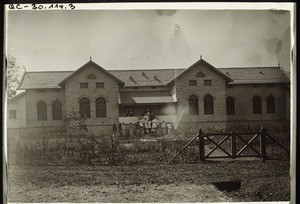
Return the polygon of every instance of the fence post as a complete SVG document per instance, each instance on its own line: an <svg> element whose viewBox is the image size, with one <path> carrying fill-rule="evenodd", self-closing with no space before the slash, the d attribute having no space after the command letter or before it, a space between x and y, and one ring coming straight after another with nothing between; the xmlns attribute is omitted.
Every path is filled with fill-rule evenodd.
<svg viewBox="0 0 300 204"><path fill-rule="evenodd" d="M237 133L236 132L232 132L231 137L232 137L231 140L231 145L232 155L232 159L236 159L237 150L236 145L236 135Z"/></svg>
<svg viewBox="0 0 300 204"><path fill-rule="evenodd" d="M260 149L261 157L263 160L264 162L266 159L266 131L264 127L262 127L260 131Z"/></svg>
<svg viewBox="0 0 300 204"><path fill-rule="evenodd" d="M199 131L199 137L198 135L199 139L199 147L200 161L205 161L205 150L204 137L201 127Z"/></svg>
<svg viewBox="0 0 300 204"><path fill-rule="evenodd" d="M45 141L44 135L43 133L42 140L42 161L43 159L42 163L44 167L45 165L45 143L44 139Z"/></svg>

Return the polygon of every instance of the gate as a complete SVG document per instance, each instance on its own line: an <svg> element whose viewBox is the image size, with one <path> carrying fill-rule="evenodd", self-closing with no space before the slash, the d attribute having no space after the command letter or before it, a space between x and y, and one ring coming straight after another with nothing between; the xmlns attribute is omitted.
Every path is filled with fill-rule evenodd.
<svg viewBox="0 0 300 204"><path fill-rule="evenodd" d="M259 132L242 132L220 133L214 133L206 134L200 129L198 134L183 147L174 157L170 159L168 163L170 163L182 152L191 144L198 139L199 141L199 151L200 161L204 161L210 158L230 158L235 159L241 157L256 157L265 160L267 159L267 155L266 151L267 145L267 137L271 140L288 154L289 154L289 150L282 145L274 138L267 133L264 127L262 127ZM214 155L212 154L217 151L223 155ZM214 147L210 149L207 146L211 143ZM226 141L227 147L230 146L230 149L223 147ZM247 150L251 150L249 154L244 154Z"/></svg>

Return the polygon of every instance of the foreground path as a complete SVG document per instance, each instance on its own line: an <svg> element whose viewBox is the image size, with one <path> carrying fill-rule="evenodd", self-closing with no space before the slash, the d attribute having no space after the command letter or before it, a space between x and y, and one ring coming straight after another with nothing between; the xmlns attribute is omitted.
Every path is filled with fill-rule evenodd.
<svg viewBox="0 0 300 204"><path fill-rule="evenodd" d="M206 202L261 201L265 200L276 201L280 201L289 200L289 162L277 161L269 161L265 162L255 161L231 161L229 162L223 162L199 164L187 164L128 166L36 166L27 167L15 166L10 166L8 174L9 188L9 202ZM219 190L211 183L223 181L232 181L237 180L241 181L241 189L237 191L228 193Z"/></svg>

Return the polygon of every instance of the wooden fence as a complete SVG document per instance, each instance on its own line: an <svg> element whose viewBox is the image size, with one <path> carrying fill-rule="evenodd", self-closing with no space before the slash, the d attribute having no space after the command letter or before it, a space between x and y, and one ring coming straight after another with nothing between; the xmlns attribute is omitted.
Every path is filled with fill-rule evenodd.
<svg viewBox="0 0 300 204"><path fill-rule="evenodd" d="M200 161L205 161L212 158L230 158L235 159L241 157L256 157L260 158L264 160L268 159L267 150L267 145L268 139L274 143L283 150L288 155L290 154L289 150L281 144L273 137L268 133L264 127L262 127L259 132L241 132L219 133L212 133L206 134L200 129L198 134L191 140L174 156L167 162L170 163L179 155L189 146L198 139L199 143L199 155ZM212 154L219 150L219 155L214 155ZM213 148L207 148L208 145L213 145ZM224 147L225 142L227 142L227 146Z"/></svg>

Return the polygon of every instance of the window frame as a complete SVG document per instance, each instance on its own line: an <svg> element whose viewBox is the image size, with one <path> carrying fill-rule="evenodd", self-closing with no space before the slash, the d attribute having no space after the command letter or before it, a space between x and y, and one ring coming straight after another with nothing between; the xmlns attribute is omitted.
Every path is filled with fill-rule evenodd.
<svg viewBox="0 0 300 204"><path fill-rule="evenodd" d="M195 95L191 95L188 100L189 106L188 105L189 109L189 115L199 115L199 100L197 96Z"/></svg>
<svg viewBox="0 0 300 204"><path fill-rule="evenodd" d="M57 100L53 102L52 105L52 120L62 120L62 103L59 101Z"/></svg>
<svg viewBox="0 0 300 204"><path fill-rule="evenodd" d="M197 86L197 80L189 80L189 86Z"/></svg>
<svg viewBox="0 0 300 204"><path fill-rule="evenodd" d="M80 83L80 88L89 88L88 83L86 82L82 83ZM87 87L84 86L85 84L86 86Z"/></svg>
<svg viewBox="0 0 300 204"><path fill-rule="evenodd" d="M226 96L226 114L229 115L235 115L235 100L232 96L228 96L227 98Z"/></svg>
<svg viewBox="0 0 300 204"><path fill-rule="evenodd" d="M104 82L96 82L96 88L98 89L105 88L105 86ZM100 85L102 86L99 86Z"/></svg>
<svg viewBox="0 0 300 204"><path fill-rule="evenodd" d="M196 75L197 78L204 78L205 76L203 72L198 72Z"/></svg>
<svg viewBox="0 0 300 204"><path fill-rule="evenodd" d="M9 119L17 119L17 115L16 110L11 110L7 111L9 112L8 117L9 115ZM13 113L13 114L12 115L12 113ZM12 116L13 116L13 117L12 118Z"/></svg>
<svg viewBox="0 0 300 204"><path fill-rule="evenodd" d="M79 110L81 117L91 118L90 100L86 97L82 98L81 98L79 102ZM83 103L84 100L86 100L86 103Z"/></svg>
<svg viewBox="0 0 300 204"><path fill-rule="evenodd" d="M87 77L87 79L96 79L96 76L93 74L89 74Z"/></svg>
<svg viewBox="0 0 300 204"><path fill-rule="evenodd" d="M47 105L45 101L39 101L37 104L37 120L39 121L43 121L47 120Z"/></svg>
<svg viewBox="0 0 300 204"><path fill-rule="evenodd" d="M207 94L203 99L204 104L203 108L204 106L204 115L214 115L214 101L213 97L209 94Z"/></svg>
<svg viewBox="0 0 300 204"><path fill-rule="evenodd" d="M274 96L273 95L269 95L268 97L267 95L266 102L266 113L269 114L275 114L276 112L276 101Z"/></svg>
<svg viewBox="0 0 300 204"><path fill-rule="evenodd" d="M107 110L106 104L106 100L102 97L98 97L95 102L96 110L96 118L105 118L107 117L107 113L106 108ZM102 104L101 102L100 100L102 100Z"/></svg>
<svg viewBox="0 0 300 204"><path fill-rule="evenodd" d="M203 83L204 86L211 86L212 84L212 80L204 80ZM209 83L208 84L208 82L209 82Z"/></svg>
<svg viewBox="0 0 300 204"><path fill-rule="evenodd" d="M252 100L252 104L253 114L262 114L262 100L260 96L256 95L254 96L253 96Z"/></svg>

